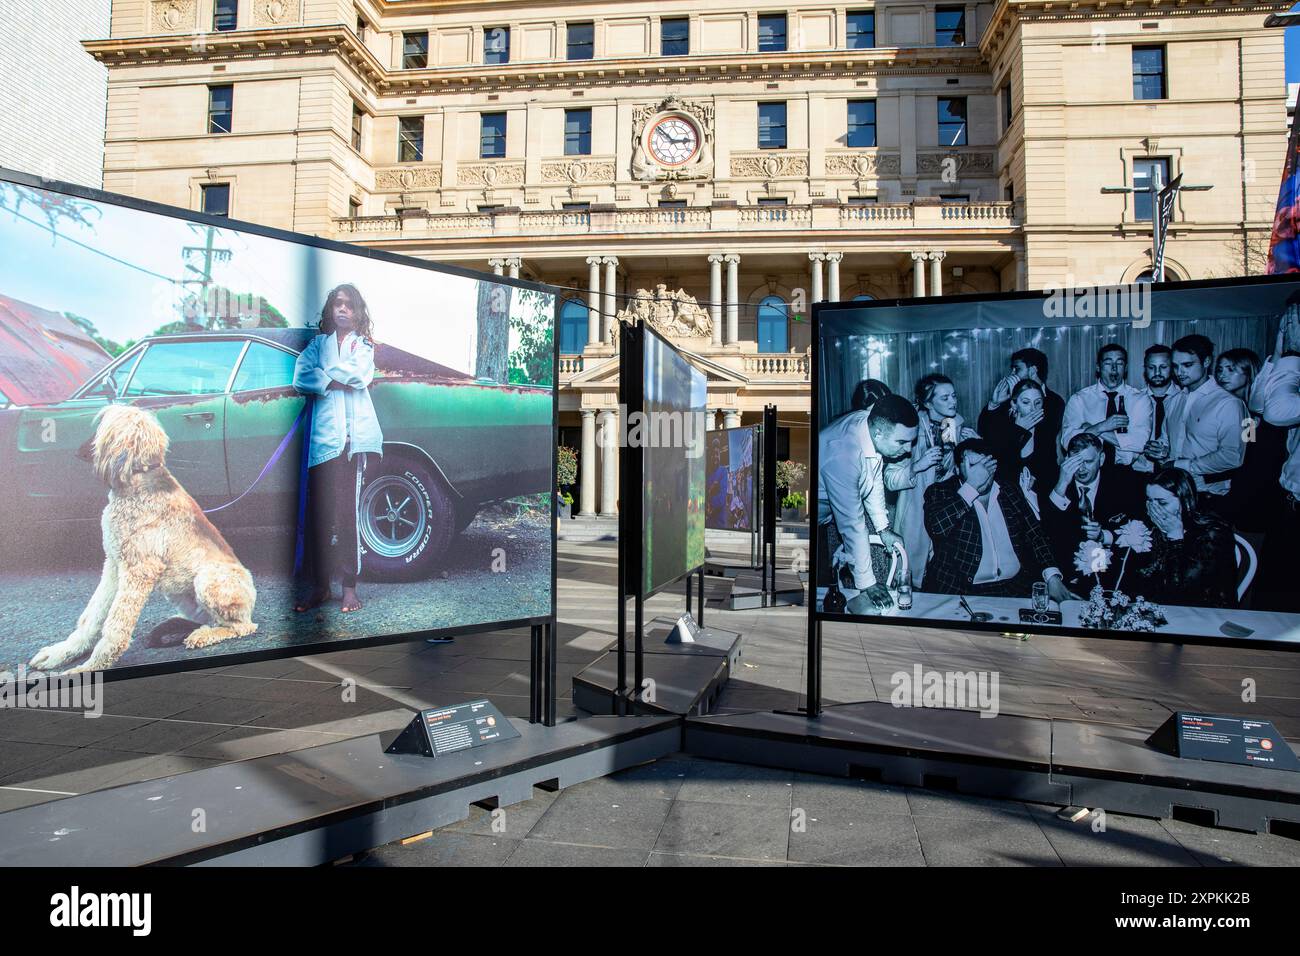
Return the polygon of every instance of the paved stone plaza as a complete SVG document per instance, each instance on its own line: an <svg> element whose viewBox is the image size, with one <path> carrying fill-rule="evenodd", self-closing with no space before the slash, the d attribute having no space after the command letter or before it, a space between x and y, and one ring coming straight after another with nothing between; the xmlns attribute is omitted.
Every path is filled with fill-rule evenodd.
<svg viewBox="0 0 1300 956"><path fill-rule="evenodd" d="M810 863L815 864L1300 864L1300 840L1109 815L1105 834L1055 818L1056 809L677 757L511 806L496 820L476 807L465 822L408 845L380 848L357 862L365 865L528 864ZM56 711L0 710L0 810L403 726L414 709L487 695L508 715L527 719L528 634L503 631L432 646L424 641L106 684L104 716L95 720ZM998 671L1002 713L1082 719L1153 730L1177 707L1241 713L1241 680L1254 679L1259 697L1250 707L1292 738L1300 737L1300 669L1285 653L1057 637L1010 638L941 630L839 625L825 628L825 703L889 698L891 674L912 668ZM729 613L710 603L706 620L746 634L742 661L719 701L723 712L798 707L802 699L806 608L796 607ZM568 681L613 640L615 552L614 542L560 543L560 719L573 715ZM683 605L680 591L651 599L646 616L673 613ZM355 702L344 701L341 683L356 680ZM793 810L803 810L804 829L791 827ZM710 592L719 595L726 586L710 581Z"/></svg>

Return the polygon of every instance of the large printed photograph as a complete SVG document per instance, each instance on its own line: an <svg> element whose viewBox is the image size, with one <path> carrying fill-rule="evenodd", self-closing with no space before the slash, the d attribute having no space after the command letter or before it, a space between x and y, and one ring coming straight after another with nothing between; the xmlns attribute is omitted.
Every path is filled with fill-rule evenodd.
<svg viewBox="0 0 1300 956"><path fill-rule="evenodd" d="M751 427L710 430L706 436L706 472L707 476L706 529L752 532L757 528L755 514L756 488L755 450L757 446L757 428Z"/></svg>
<svg viewBox="0 0 1300 956"><path fill-rule="evenodd" d="M0 670L92 670L161 664L547 616L551 607L554 297L548 293L139 209L0 180L0 467L10 488L0 505L0 578L7 596L0 608Z"/></svg>
<svg viewBox="0 0 1300 956"><path fill-rule="evenodd" d="M1286 643L1300 642L1300 595L1293 572L1300 516L1300 279L1052 291L1034 294L828 305L818 309L816 607L823 614L935 624L1095 630L1104 635Z"/></svg>
<svg viewBox="0 0 1300 956"><path fill-rule="evenodd" d="M705 408L707 383L704 373L694 367L670 345L646 327L644 341L644 417L648 430L643 447L643 595L649 595L703 565L705 558L705 451L699 432Z"/></svg>

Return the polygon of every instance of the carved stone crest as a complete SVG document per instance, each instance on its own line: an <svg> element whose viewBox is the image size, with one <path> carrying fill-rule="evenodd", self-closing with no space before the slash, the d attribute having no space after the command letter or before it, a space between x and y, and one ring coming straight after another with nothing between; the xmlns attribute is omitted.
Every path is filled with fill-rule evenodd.
<svg viewBox="0 0 1300 956"><path fill-rule="evenodd" d="M669 291L665 283L658 283L654 292L642 288L638 289L628 308L618 311L617 318L622 322L643 321L664 334L683 336L710 337L713 329L712 319L708 311L699 305L697 299L681 289Z"/></svg>
<svg viewBox="0 0 1300 956"><path fill-rule="evenodd" d="M785 177L807 177L809 168L806 155L790 154L755 153L746 155L731 155L730 172L733 177L742 178L773 179Z"/></svg>
<svg viewBox="0 0 1300 956"><path fill-rule="evenodd" d="M963 173L993 173L995 169L995 161L993 152L931 152L917 154L917 174L939 175L949 171L953 175L959 175Z"/></svg>
<svg viewBox="0 0 1300 956"><path fill-rule="evenodd" d="M383 169L376 172L376 188L380 190L397 191L409 191L415 189L439 188L441 184L441 168L437 166L420 166L395 169Z"/></svg>
<svg viewBox="0 0 1300 956"><path fill-rule="evenodd" d="M499 186L509 186L522 185L524 178L524 168L522 164L502 164L485 163L462 165L458 168L458 186L478 186L492 188Z"/></svg>
<svg viewBox="0 0 1300 956"><path fill-rule="evenodd" d="M255 25L264 26L274 26L301 21L300 0L257 0L253 6L253 17Z"/></svg>
<svg viewBox="0 0 1300 956"><path fill-rule="evenodd" d="M156 0L152 4L151 9L154 28L161 32L175 32L193 30L197 23L197 0Z"/></svg>

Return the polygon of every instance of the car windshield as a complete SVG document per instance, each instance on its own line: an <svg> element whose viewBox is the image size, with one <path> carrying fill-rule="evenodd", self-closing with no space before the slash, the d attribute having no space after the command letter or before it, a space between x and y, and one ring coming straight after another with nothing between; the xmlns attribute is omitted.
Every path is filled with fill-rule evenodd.
<svg viewBox="0 0 1300 956"><path fill-rule="evenodd" d="M150 345L138 363L124 394L129 397L198 395L224 392L244 344L241 340L165 342Z"/></svg>
<svg viewBox="0 0 1300 956"><path fill-rule="evenodd" d="M238 392L269 388L280 388L292 386L297 355L257 342L252 342L244 356L234 383L234 391Z"/></svg>
<svg viewBox="0 0 1300 956"><path fill-rule="evenodd" d="M82 389L79 397L83 398L96 397L105 397L114 398L119 397L125 384L143 352L142 348L137 350L123 361L105 372Z"/></svg>

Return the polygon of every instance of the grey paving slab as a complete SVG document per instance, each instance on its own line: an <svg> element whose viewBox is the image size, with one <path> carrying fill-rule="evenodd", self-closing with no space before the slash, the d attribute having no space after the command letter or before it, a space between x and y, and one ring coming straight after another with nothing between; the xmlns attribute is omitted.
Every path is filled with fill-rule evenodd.
<svg viewBox="0 0 1300 956"><path fill-rule="evenodd" d="M529 837L550 842L649 850L654 847L671 805L670 801L640 797L612 797L604 793L587 794L580 787L562 793L529 832Z"/></svg>
<svg viewBox="0 0 1300 956"><path fill-rule="evenodd" d="M428 837L405 845L393 844L375 849L353 865L365 867L407 866L434 867L457 866L501 866L519 846L519 840L462 833L439 831Z"/></svg>
<svg viewBox="0 0 1300 956"><path fill-rule="evenodd" d="M551 793L535 790L532 799L508 806L491 809L475 806L469 807L469 815L465 820L445 828L449 832L461 832L487 836L499 836L512 839L524 839L558 797L558 793Z"/></svg>
<svg viewBox="0 0 1300 956"><path fill-rule="evenodd" d="M705 760L692 761L676 798L680 802L701 802L752 807L771 807L787 809L791 806L794 775L793 771Z"/></svg>
<svg viewBox="0 0 1300 956"><path fill-rule="evenodd" d="M1162 828L1176 839L1203 866L1300 866L1300 841L1277 835L1247 833L1204 827L1180 821L1161 821Z"/></svg>
<svg viewBox="0 0 1300 956"><path fill-rule="evenodd" d="M1001 820L978 819L966 816L932 816L916 815L913 819L927 866L1060 866L1063 862L1043 832L1027 814L1022 817L1009 816Z"/></svg>
<svg viewBox="0 0 1300 956"><path fill-rule="evenodd" d="M523 841L504 863L508 867L559 867L582 866L613 867L640 867L645 865L650 852L642 849L636 849L554 843L532 838Z"/></svg>
<svg viewBox="0 0 1300 956"><path fill-rule="evenodd" d="M650 853L645 865L651 867L779 867L787 865L780 861L736 858L659 852Z"/></svg>
<svg viewBox="0 0 1300 956"><path fill-rule="evenodd" d="M789 842L791 820L789 809L775 806L752 806L679 800L673 803L654 847L655 851L766 860L785 861Z"/></svg>
<svg viewBox="0 0 1300 956"><path fill-rule="evenodd" d="M792 827L788 855L789 861L847 866L925 866L926 862L912 817L906 813L887 813L857 810L848 813L844 809L812 806L800 808L806 815Z"/></svg>
<svg viewBox="0 0 1300 956"><path fill-rule="evenodd" d="M915 816L934 817L997 825L1004 822L1030 819L1027 805L1017 801L997 800L955 793L907 788L905 794L911 813Z"/></svg>
<svg viewBox="0 0 1300 956"><path fill-rule="evenodd" d="M905 789L873 782L801 773L795 773L790 805L796 808L816 808L846 815L868 812L878 813L907 814L911 812Z"/></svg>
<svg viewBox="0 0 1300 956"><path fill-rule="evenodd" d="M1029 806L1029 812L1066 866L1199 866L1198 860L1171 834L1155 820L1111 814L1089 817L1075 823L1060 818L1056 807Z"/></svg>

